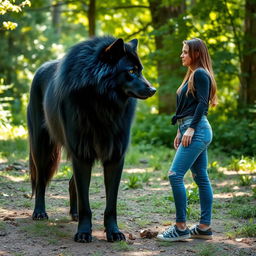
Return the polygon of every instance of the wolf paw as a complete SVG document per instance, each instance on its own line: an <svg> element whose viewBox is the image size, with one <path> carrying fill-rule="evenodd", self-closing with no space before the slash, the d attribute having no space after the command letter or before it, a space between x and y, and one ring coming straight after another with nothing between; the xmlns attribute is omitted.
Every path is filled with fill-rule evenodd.
<svg viewBox="0 0 256 256"><path fill-rule="evenodd" d="M82 233L78 232L74 237L74 240L75 242L86 243L92 242L92 237L91 233L81 232Z"/></svg>
<svg viewBox="0 0 256 256"><path fill-rule="evenodd" d="M77 223L78 219L78 214L76 213L72 214L70 214L71 216L72 221L76 221Z"/></svg>
<svg viewBox="0 0 256 256"><path fill-rule="evenodd" d="M106 231L106 235L107 239L108 242L112 242L126 240L125 236L122 232L118 232Z"/></svg>
<svg viewBox="0 0 256 256"><path fill-rule="evenodd" d="M46 212L34 212L32 216L32 219L35 220L47 220L48 218L48 216Z"/></svg>

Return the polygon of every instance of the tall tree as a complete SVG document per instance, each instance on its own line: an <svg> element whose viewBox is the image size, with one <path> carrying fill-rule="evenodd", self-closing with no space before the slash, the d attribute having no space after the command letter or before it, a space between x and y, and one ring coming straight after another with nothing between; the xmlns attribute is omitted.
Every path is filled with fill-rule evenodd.
<svg viewBox="0 0 256 256"><path fill-rule="evenodd" d="M89 29L89 36L92 37L96 35L96 0L90 0L89 3L88 13Z"/></svg>
<svg viewBox="0 0 256 256"><path fill-rule="evenodd" d="M241 79L240 98L239 98L241 106L247 106L247 105L251 106L256 104L256 87L255 83L256 79L256 0L245 0L245 10L244 31L244 35L242 43L242 48L241 71Z"/></svg>
<svg viewBox="0 0 256 256"><path fill-rule="evenodd" d="M52 5L52 23L55 34L57 39L61 38L60 37L61 31L61 14L62 2L60 2L54 3L56 1L54 0Z"/></svg>
<svg viewBox="0 0 256 256"><path fill-rule="evenodd" d="M180 67L180 60L179 56L181 51L182 42L186 37L187 32L186 29L186 24L180 17L184 14L186 7L185 0L174 1L169 1L149 0L150 9L152 18L152 24L156 32L154 32L157 57L157 66L159 85L159 113L169 113L175 111L176 101L176 90L182 79Z"/></svg>

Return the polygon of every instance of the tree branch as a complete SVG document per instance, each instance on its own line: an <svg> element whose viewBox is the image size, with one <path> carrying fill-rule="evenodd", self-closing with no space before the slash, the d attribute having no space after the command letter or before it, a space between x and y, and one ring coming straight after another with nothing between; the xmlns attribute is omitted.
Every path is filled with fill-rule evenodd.
<svg viewBox="0 0 256 256"><path fill-rule="evenodd" d="M67 0L69 1L61 2L52 5L36 8L30 8L26 11L38 11L47 10L53 7L62 5L66 5L70 3L74 3L76 2L80 3L82 1L76 0ZM104 8L100 8L97 10L116 10L123 9L140 8L144 8L148 9L149 7L150 6L142 5L131 5L129 6L120 6ZM67 12L66 10L65 12Z"/></svg>
<svg viewBox="0 0 256 256"><path fill-rule="evenodd" d="M47 10L53 7L59 6L62 5L66 5L70 3L78 2L82 2L78 0L67 0L69 1L62 2L58 2L58 3L47 6L36 8L30 8L26 10L29 11L38 11Z"/></svg>
<svg viewBox="0 0 256 256"><path fill-rule="evenodd" d="M124 38L126 40L128 40L141 32L147 29L148 26L151 25L151 22L148 23L144 25L146 26L144 26L137 31L129 35Z"/></svg>
<svg viewBox="0 0 256 256"><path fill-rule="evenodd" d="M144 8L148 9L149 7L150 6L140 5L132 5L128 6L118 6L109 8L105 8L106 10L115 9L113 10L123 9L138 8Z"/></svg>

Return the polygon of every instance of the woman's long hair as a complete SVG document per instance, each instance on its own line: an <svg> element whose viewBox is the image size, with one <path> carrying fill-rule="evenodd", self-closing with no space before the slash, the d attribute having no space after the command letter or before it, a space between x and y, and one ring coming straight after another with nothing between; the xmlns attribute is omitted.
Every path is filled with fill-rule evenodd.
<svg viewBox="0 0 256 256"><path fill-rule="evenodd" d="M204 40L202 40L198 38L192 38L194 39L182 41L184 45L188 45L189 49L188 53L191 59L192 63L192 65L194 65L198 68L202 68L206 70L211 80L210 104L212 106L216 106L217 104L217 85L214 77L214 73L212 67L212 62L207 47L203 41ZM188 81L188 86L187 95L190 91L194 96L195 89L194 82L194 74L196 70L196 68L194 71L189 68L186 74L182 83L178 89L177 92L179 94L182 88L186 81Z"/></svg>

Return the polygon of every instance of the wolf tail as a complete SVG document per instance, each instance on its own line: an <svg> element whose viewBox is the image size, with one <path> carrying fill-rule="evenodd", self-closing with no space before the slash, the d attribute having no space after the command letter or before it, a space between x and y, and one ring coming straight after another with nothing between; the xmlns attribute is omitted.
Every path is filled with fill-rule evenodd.
<svg viewBox="0 0 256 256"><path fill-rule="evenodd" d="M46 186L49 182L53 176L57 169L61 154L61 148L58 144L51 140L49 133L45 124L45 120L43 108L43 101L42 88L43 79L50 73L45 70L50 68L50 66L46 67L42 66L37 72L33 80L30 95L30 100L27 111L27 117L29 136L29 145L30 149L29 156L29 162L30 174L32 189L32 197L37 189L44 190Z"/></svg>

